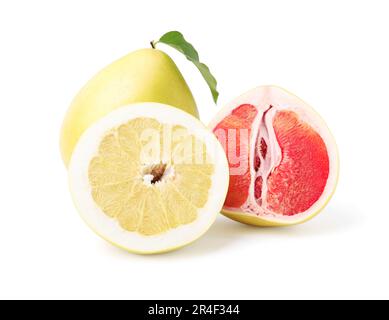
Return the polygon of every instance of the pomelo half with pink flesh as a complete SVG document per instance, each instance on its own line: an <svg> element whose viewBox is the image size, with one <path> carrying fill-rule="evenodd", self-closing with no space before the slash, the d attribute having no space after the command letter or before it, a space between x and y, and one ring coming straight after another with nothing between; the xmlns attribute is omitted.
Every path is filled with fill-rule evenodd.
<svg viewBox="0 0 389 320"><path fill-rule="evenodd" d="M315 216L328 202L335 190L338 177L338 153L335 141L324 121L311 107L297 97L278 87L272 86L262 86L251 90L229 103L218 113L209 126L223 146L228 158L230 170L230 181L229 188L222 212L228 217L244 223L262 226L279 226L301 223Z"/></svg>

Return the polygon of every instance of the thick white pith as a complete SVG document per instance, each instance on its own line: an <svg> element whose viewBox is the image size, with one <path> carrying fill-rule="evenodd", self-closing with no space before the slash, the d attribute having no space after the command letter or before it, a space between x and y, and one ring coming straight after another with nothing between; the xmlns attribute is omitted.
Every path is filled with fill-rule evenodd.
<svg viewBox="0 0 389 320"><path fill-rule="evenodd" d="M95 232L108 241L127 250L142 253L151 253L168 251L185 245L197 239L211 226L222 207L228 187L228 164L222 148L217 140L198 120L184 112L169 106L153 103L142 103L123 107L114 111L90 127L81 137L73 153L69 168L69 179L70 187L74 201L83 219ZM91 158L96 154L101 140L108 130L138 117L151 117L163 123L182 126L188 129L189 133L199 138L205 143L210 161L215 164L215 170L212 179L212 184L208 193L209 197L206 205L198 210L197 218L194 222L171 229L165 233L152 236L144 236L135 232L129 232L123 229L116 220L109 217L98 207L91 195L91 188L88 176L88 169ZM173 171L166 170L164 174L174 174ZM145 184L152 177L145 177Z"/></svg>
<svg viewBox="0 0 389 320"><path fill-rule="evenodd" d="M267 205L266 200L266 196L268 187L267 182L267 178L276 167L280 164L282 155L280 147L277 142L272 122L277 109L277 108L270 106L265 110L259 110L252 127L253 129L251 139L258 140L250 146L250 161L249 165L251 172L251 185L248 198L241 208L246 212L251 213L259 213L271 214L273 213L266 209ZM257 177L262 177L262 190L261 192L262 196L259 204L255 196L255 182ZM258 146L261 142L261 138L264 140L267 146L267 154L265 158L262 156L261 152L258 152ZM261 164L258 171L254 170L255 165L254 165L256 153L260 158ZM232 208L226 208L230 210Z"/></svg>
<svg viewBox="0 0 389 320"><path fill-rule="evenodd" d="M209 125L209 129L214 129L219 123L237 107L244 104L249 104L255 106L258 112L251 128L250 163L251 177L249 195L245 203L239 208L232 208L224 206L223 210L231 214L243 215L281 224L298 223L305 220L319 211L326 203L332 194L336 184L338 173L338 155L335 142L329 130L324 122L318 114L309 106L300 99L280 88L271 86L264 86L253 89L234 100L222 109ZM301 121L308 123L322 138L325 143L329 159L329 174L326 186L321 196L308 210L289 216L275 213L268 210L266 205L267 183L267 178L272 171L280 164L282 153L276 138L272 123L274 115L280 110L289 110L295 112ZM258 142L262 137L267 145L267 157L264 159L260 156L261 164L259 171L255 172L254 168L256 141L258 136ZM261 202L257 203L254 194L255 177L262 176L262 198Z"/></svg>

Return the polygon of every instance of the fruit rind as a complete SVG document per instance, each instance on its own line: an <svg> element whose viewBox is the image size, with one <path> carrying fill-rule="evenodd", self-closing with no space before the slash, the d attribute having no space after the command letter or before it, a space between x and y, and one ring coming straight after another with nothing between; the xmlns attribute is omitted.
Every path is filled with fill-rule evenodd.
<svg viewBox="0 0 389 320"><path fill-rule="evenodd" d="M222 207L227 191L229 177L227 160L221 146L217 140L199 120L188 114L172 107L156 103L140 103L123 107L112 112L107 116L101 119L94 125L87 129L78 142L69 165L69 182L73 200L81 216L88 226L98 235L114 245L133 253L150 254L168 252L190 244L204 234L213 223ZM212 155L218 158L212 158L216 164L211 187L208 194L210 199L205 206L198 211L198 218L195 222L170 230L165 234L149 237L131 233L117 227L117 222L103 214L90 197L82 198L79 194L85 194L90 187L88 183L87 170L91 156L97 149L100 139L96 138L103 136L107 129L122 124L124 119L128 120L139 117L145 116L145 114L154 115L159 121L167 123L178 123L185 126L199 134L203 134L207 139L203 140L209 150L216 148L217 152Z"/></svg>

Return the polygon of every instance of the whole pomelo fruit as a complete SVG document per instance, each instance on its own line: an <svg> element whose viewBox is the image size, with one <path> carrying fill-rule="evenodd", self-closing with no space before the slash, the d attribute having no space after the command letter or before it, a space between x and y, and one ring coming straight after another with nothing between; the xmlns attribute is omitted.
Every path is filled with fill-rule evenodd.
<svg viewBox="0 0 389 320"><path fill-rule="evenodd" d="M198 117L198 112L194 98L186 82L173 60L165 53L159 50L150 48L151 49L142 49L131 53L114 62L103 69L90 80L86 84L75 97L68 110L61 129L60 146L64 163L68 165L73 150L82 133L93 123L116 108L136 102L157 102L171 105Z"/></svg>
<svg viewBox="0 0 389 320"><path fill-rule="evenodd" d="M237 98L223 108L209 125L222 144L228 158L230 170L230 180L229 189L222 213L235 220L249 224L263 226L279 226L301 223L311 218L323 209L335 191L338 177L338 150L334 139L324 121L313 109L300 99L279 87L263 86L254 89Z"/></svg>

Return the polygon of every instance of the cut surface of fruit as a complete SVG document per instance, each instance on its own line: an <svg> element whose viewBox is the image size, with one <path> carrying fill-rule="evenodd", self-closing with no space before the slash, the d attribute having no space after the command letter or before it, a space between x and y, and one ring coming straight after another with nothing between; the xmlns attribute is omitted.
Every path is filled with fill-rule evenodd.
<svg viewBox="0 0 389 320"><path fill-rule="evenodd" d="M239 97L222 109L209 126L222 144L228 159L230 170L230 184L223 210L224 214L236 220L250 224L267 226L296 224L308 220L323 208L335 190L338 174L338 154L335 142L325 123L315 111L300 99L280 88L272 86L262 86L254 89Z"/></svg>
<svg viewBox="0 0 389 320"><path fill-rule="evenodd" d="M198 120L184 112L170 106L153 103L142 103L121 108L112 112L91 126L82 136L76 147L69 166L70 186L75 203L86 223L98 234L112 243L127 250L142 253L153 253L169 251L194 241L208 229L221 209L227 192L229 175L227 159L221 146L215 137Z"/></svg>

